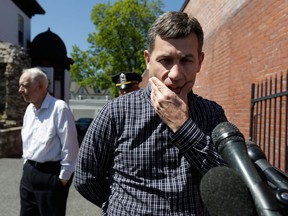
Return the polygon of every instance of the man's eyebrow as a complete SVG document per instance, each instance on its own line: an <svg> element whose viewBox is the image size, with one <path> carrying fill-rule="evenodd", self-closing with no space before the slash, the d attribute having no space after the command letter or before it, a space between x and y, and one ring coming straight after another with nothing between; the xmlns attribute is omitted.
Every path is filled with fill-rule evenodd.
<svg viewBox="0 0 288 216"><path fill-rule="evenodd" d="M158 57L171 57L171 54L167 53L161 53L163 54L159 54Z"/></svg>
<svg viewBox="0 0 288 216"><path fill-rule="evenodd" d="M172 58L171 55L167 54L163 54L158 56L157 55L156 60L167 59L171 59Z"/></svg>
<svg viewBox="0 0 288 216"><path fill-rule="evenodd" d="M189 54L185 55L186 54L182 55L181 54L181 58L193 58L194 60L195 56L194 54Z"/></svg>
<svg viewBox="0 0 288 216"><path fill-rule="evenodd" d="M192 53L188 53L190 54L182 54L180 55L180 59L194 59L192 60L196 59L196 56ZM158 54L160 55L156 57L157 61L159 59L165 58L169 59L170 58L174 58L173 55L168 54L170 53L161 53L163 54Z"/></svg>
<svg viewBox="0 0 288 216"><path fill-rule="evenodd" d="M28 82L22 82L24 83L19 83L19 85L26 86L30 85L30 83Z"/></svg>

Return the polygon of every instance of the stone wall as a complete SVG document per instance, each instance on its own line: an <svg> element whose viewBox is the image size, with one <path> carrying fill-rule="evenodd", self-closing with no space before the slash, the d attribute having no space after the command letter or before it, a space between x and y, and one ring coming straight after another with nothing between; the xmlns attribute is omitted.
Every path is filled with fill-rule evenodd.
<svg viewBox="0 0 288 216"><path fill-rule="evenodd" d="M1 69L0 73L1 79L1 84L2 88L0 90L5 92L0 95L5 95L5 108L3 112L2 120L6 120L6 124L13 124L17 126L22 125L22 120L25 109L27 104L26 104L18 93L18 85L19 79L23 69L30 67L31 61L29 55L25 49L21 47L8 43L0 42L0 61Z"/></svg>
<svg viewBox="0 0 288 216"><path fill-rule="evenodd" d="M21 128L23 121L23 117L27 104L18 93L18 85L19 79L23 69L31 67L31 63L30 56L24 48L5 42L0 42L0 109L0 157L7 157L18 156L22 154L22 150L21 148L22 144L21 139Z"/></svg>
<svg viewBox="0 0 288 216"><path fill-rule="evenodd" d="M21 157L22 153L22 149L21 132L22 127L13 127L5 129L0 129L0 158L9 157Z"/></svg>

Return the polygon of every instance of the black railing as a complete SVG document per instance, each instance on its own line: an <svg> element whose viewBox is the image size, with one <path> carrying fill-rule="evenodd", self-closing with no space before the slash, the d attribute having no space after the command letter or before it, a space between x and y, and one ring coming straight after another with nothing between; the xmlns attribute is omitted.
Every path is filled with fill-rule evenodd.
<svg viewBox="0 0 288 216"><path fill-rule="evenodd" d="M281 74L280 77L271 78L259 84L252 84L251 91L250 123L249 139L259 146L264 152L269 162L274 166L286 172L287 172L288 156L288 111L288 70L285 75Z"/></svg>

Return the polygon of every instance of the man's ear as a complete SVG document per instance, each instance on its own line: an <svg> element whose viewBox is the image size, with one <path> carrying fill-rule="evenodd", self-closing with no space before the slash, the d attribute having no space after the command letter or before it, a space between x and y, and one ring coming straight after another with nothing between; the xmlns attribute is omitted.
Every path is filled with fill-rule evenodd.
<svg viewBox="0 0 288 216"><path fill-rule="evenodd" d="M150 55L148 51L149 50L145 50L144 52L144 56L146 65L146 68L149 69L148 66L149 68L150 59Z"/></svg>
<svg viewBox="0 0 288 216"><path fill-rule="evenodd" d="M205 56L204 52L201 52L200 56L199 54L199 62L198 71L196 72L199 72L201 68L202 64L204 60L204 56Z"/></svg>

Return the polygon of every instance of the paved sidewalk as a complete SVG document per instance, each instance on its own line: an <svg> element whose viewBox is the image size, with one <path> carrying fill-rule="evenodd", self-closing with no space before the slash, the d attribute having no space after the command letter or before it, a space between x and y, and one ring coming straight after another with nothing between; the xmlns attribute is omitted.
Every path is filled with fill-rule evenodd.
<svg viewBox="0 0 288 216"><path fill-rule="evenodd" d="M7 216L15 216L19 215L20 204L19 193L19 184L22 172L22 168L23 160L18 158L16 159L5 158L1 158L0 161L0 215ZM66 216L100 216L100 209L88 201L84 198L75 190L73 185L71 185L67 205Z"/></svg>

